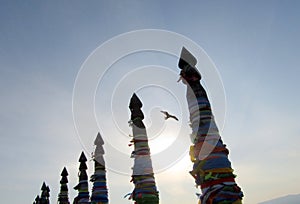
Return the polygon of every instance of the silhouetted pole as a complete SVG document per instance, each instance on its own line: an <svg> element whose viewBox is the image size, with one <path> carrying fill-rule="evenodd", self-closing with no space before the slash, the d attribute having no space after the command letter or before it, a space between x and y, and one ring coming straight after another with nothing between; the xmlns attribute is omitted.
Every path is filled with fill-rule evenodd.
<svg viewBox="0 0 300 204"><path fill-rule="evenodd" d="M47 187L44 181L41 188L42 193L41 191L41 195L39 200L39 204L49 204L50 190L48 186Z"/></svg>
<svg viewBox="0 0 300 204"><path fill-rule="evenodd" d="M67 179L68 174L67 170L64 166L62 173L61 174L62 177L60 181L61 186L60 188L60 192L58 198L58 204L70 204L68 196L68 187L67 182L68 184L68 177Z"/></svg>
<svg viewBox="0 0 300 204"><path fill-rule="evenodd" d="M78 185L73 188L76 190L78 190L78 196L74 198L73 204L87 204L89 203L89 199L88 182L88 177L86 172L87 168L86 162L87 160L85 155L83 151L80 156L79 161L80 163L78 177L79 175L79 181Z"/></svg>
<svg viewBox="0 0 300 204"><path fill-rule="evenodd" d="M99 132L94 142L95 147L96 145L95 151L93 155L93 157L95 164L95 172L93 176L92 174L90 181L93 182L93 186L91 198L91 204L108 204L108 192L106 182L106 175L105 162L103 157L104 153L105 153L103 148L104 142L100 134Z"/></svg>
<svg viewBox="0 0 300 204"><path fill-rule="evenodd" d="M190 113L190 119L192 130L192 140L193 144L190 149L190 153L191 159L194 164L193 169L190 173L195 179L196 184L201 187L202 193L200 197L202 204L225 204L229 203L240 204L243 196L240 188L235 181L235 176L228 157L229 151L223 143L213 116L210 104L206 92L200 83L201 76L195 66L197 62L196 58L186 49L182 48L181 56L178 65L181 70L180 74L184 84L187 84L187 93L186 95Z"/></svg>
<svg viewBox="0 0 300 204"><path fill-rule="evenodd" d="M150 153L150 149L148 145L148 140L145 127L142 121L144 118L143 112L141 111L142 103L136 95L137 94L133 94L132 98L131 98L129 106L131 113L131 122L133 133L133 140L131 141L134 145L134 151L132 152L132 156L134 159L134 164L133 169L132 180L135 186L134 190L131 194L130 199L134 200L136 204L159 204L159 199L158 192L156 186Z"/></svg>

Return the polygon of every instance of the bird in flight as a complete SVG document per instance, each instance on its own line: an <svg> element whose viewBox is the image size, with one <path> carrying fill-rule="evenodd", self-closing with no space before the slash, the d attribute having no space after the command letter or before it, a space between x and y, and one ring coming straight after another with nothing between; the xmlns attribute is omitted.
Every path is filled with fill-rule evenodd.
<svg viewBox="0 0 300 204"><path fill-rule="evenodd" d="M165 114L165 120L169 119L167 118L172 118L178 121L178 118L175 116L170 114L166 111L159 111Z"/></svg>

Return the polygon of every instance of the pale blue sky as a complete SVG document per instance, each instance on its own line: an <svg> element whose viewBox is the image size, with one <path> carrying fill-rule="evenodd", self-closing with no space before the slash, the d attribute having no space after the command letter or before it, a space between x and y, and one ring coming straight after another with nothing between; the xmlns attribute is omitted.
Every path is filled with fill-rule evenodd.
<svg viewBox="0 0 300 204"><path fill-rule="evenodd" d="M72 117L72 92L76 76L82 64L92 51L107 40L119 34L138 29L166 29L186 36L201 46L216 64L224 85L227 102L226 121L222 136L230 151L230 156L235 172L238 176L237 181L244 191L246 204L255 203L283 195L300 193L298 189L300 165L298 161L300 155L299 122L300 116L299 78L300 16L300 1L278 1L274 0L258 1L125 1L19 1L0 0L0 133L1 185L0 194L2 203L30 203L40 191L41 184L44 180L50 185L52 203L56 203L61 169L66 165L70 175L70 192L71 202L76 194L72 189L77 183L78 160L82 147L77 138ZM196 203L194 181L188 174L191 164L186 157L180 165L157 175L157 184L160 191L162 203L181 203L185 202ZM109 191L111 203L131 203L121 197L134 189L129 177L109 172L108 178ZM91 161L88 168L93 172L93 165ZM144 103L152 103L145 98ZM87 136L93 138L96 134Z"/></svg>

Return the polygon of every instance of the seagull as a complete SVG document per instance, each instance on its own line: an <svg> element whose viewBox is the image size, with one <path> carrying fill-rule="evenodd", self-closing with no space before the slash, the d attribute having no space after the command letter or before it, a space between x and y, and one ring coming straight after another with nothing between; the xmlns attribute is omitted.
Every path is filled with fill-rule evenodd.
<svg viewBox="0 0 300 204"><path fill-rule="evenodd" d="M167 118L172 118L178 121L178 118L176 116L172 115L171 115L166 111L159 111L165 114L165 120L169 119Z"/></svg>

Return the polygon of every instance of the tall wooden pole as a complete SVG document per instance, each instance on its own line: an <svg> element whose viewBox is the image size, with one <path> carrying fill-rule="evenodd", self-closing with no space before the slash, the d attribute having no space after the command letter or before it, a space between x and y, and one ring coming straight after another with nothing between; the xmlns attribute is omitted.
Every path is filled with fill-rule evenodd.
<svg viewBox="0 0 300 204"><path fill-rule="evenodd" d="M192 131L192 137L193 145L191 145L190 152L191 159L194 164L193 169L190 173L195 179L196 185L201 187L202 192L199 203L206 204L240 204L243 196L240 188L235 181L235 176L231 167L231 163L228 158L229 151L223 143L213 116L210 103L206 92L200 82L201 78L201 75L196 68L197 59L187 50L183 47L178 65L181 70L180 74L184 84L187 84L187 93L186 95L189 108Z"/></svg>
<svg viewBox="0 0 300 204"><path fill-rule="evenodd" d="M132 156L134 159L134 163L132 177L132 182L134 183L135 187L130 197L130 198L134 200L136 204L159 204L159 197L158 192L156 186L150 153L150 149L148 143L148 139L145 127L143 123L144 116L142 110L142 103L135 93L132 95L129 106L131 113L131 124L133 133L133 137L132 142L134 146L134 151L132 152Z"/></svg>

